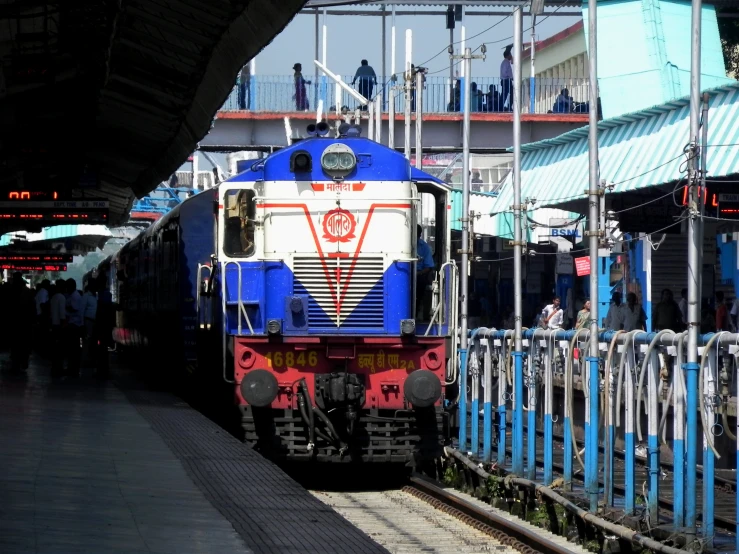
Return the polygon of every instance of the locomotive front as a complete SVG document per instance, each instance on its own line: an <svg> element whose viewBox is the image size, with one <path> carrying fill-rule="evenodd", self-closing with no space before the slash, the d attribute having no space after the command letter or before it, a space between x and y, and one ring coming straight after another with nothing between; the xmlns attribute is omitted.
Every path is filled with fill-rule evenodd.
<svg viewBox="0 0 739 554"><path fill-rule="evenodd" d="M270 456L293 459L348 460L406 463L439 455L446 426L443 403L448 337L417 332L426 285L418 285L417 218L420 198L406 158L364 138L312 138L274 154L252 169L254 181L228 182L221 187L219 206L219 236L225 346L231 355L236 396L247 438Z"/></svg>

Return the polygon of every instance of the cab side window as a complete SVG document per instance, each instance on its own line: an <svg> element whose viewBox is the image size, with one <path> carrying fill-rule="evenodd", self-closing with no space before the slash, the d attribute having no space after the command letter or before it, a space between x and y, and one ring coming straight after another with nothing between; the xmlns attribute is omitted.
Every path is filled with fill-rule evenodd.
<svg viewBox="0 0 739 554"><path fill-rule="evenodd" d="M251 190L231 190L226 192L224 199L224 238L223 250L227 257L249 257L254 255L255 251L255 192Z"/></svg>

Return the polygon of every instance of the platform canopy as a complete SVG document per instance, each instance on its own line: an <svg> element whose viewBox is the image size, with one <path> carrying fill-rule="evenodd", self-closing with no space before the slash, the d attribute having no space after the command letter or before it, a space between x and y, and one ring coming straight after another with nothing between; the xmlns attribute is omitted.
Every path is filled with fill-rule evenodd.
<svg viewBox="0 0 739 554"><path fill-rule="evenodd" d="M174 172L210 131L214 115L231 92L240 68L284 29L306 0L70 0L65 2L46 0L0 2L0 194L17 191L58 193L59 198L110 202L107 225L119 225L126 220L134 196L142 197ZM40 231L33 219L12 216L0 220L0 233L22 230Z"/></svg>
<svg viewBox="0 0 739 554"><path fill-rule="evenodd" d="M686 148L689 142L689 98L686 97L658 106L602 121L598 124L600 177L613 187L609 194L628 193L677 181L686 177ZM589 186L588 151L588 126L554 138L522 146L521 175L522 199L535 199L534 208L557 206L582 213L586 205L586 192ZM708 91L710 98L706 165L708 178L720 178L739 173L739 87L738 82ZM513 203L513 177L511 172L499 190L499 195L491 209L491 214L504 214L511 211Z"/></svg>

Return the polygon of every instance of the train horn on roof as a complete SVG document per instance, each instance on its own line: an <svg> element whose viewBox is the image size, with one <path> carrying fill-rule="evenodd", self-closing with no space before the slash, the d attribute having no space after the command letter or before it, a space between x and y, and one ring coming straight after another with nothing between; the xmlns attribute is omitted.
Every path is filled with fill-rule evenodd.
<svg viewBox="0 0 739 554"><path fill-rule="evenodd" d="M329 124L324 121L322 121L316 124L316 132L318 136L325 136L329 133L330 129Z"/></svg>

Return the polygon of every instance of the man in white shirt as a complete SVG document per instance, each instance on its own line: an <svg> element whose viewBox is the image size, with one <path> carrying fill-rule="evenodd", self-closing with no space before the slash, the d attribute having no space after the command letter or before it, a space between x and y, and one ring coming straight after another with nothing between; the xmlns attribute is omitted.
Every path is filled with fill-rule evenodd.
<svg viewBox="0 0 739 554"><path fill-rule="evenodd" d="M563 310L560 308L561 300L557 295L553 299L552 304L546 306L542 312L541 323L546 329L561 329L563 322Z"/></svg>
<svg viewBox="0 0 739 554"><path fill-rule="evenodd" d="M35 296L36 308L37 316L42 317L42 305L49 302L49 297L48 290L50 283L48 279L42 280L42 282Z"/></svg>
<svg viewBox="0 0 739 554"><path fill-rule="evenodd" d="M507 109L507 111L512 111L512 104L513 100L512 93L512 88L513 76L512 63L513 59L511 51L513 45L508 45L504 52L504 58L500 65L501 95L499 101L501 109ZM503 108L505 107L507 101L507 108Z"/></svg>

